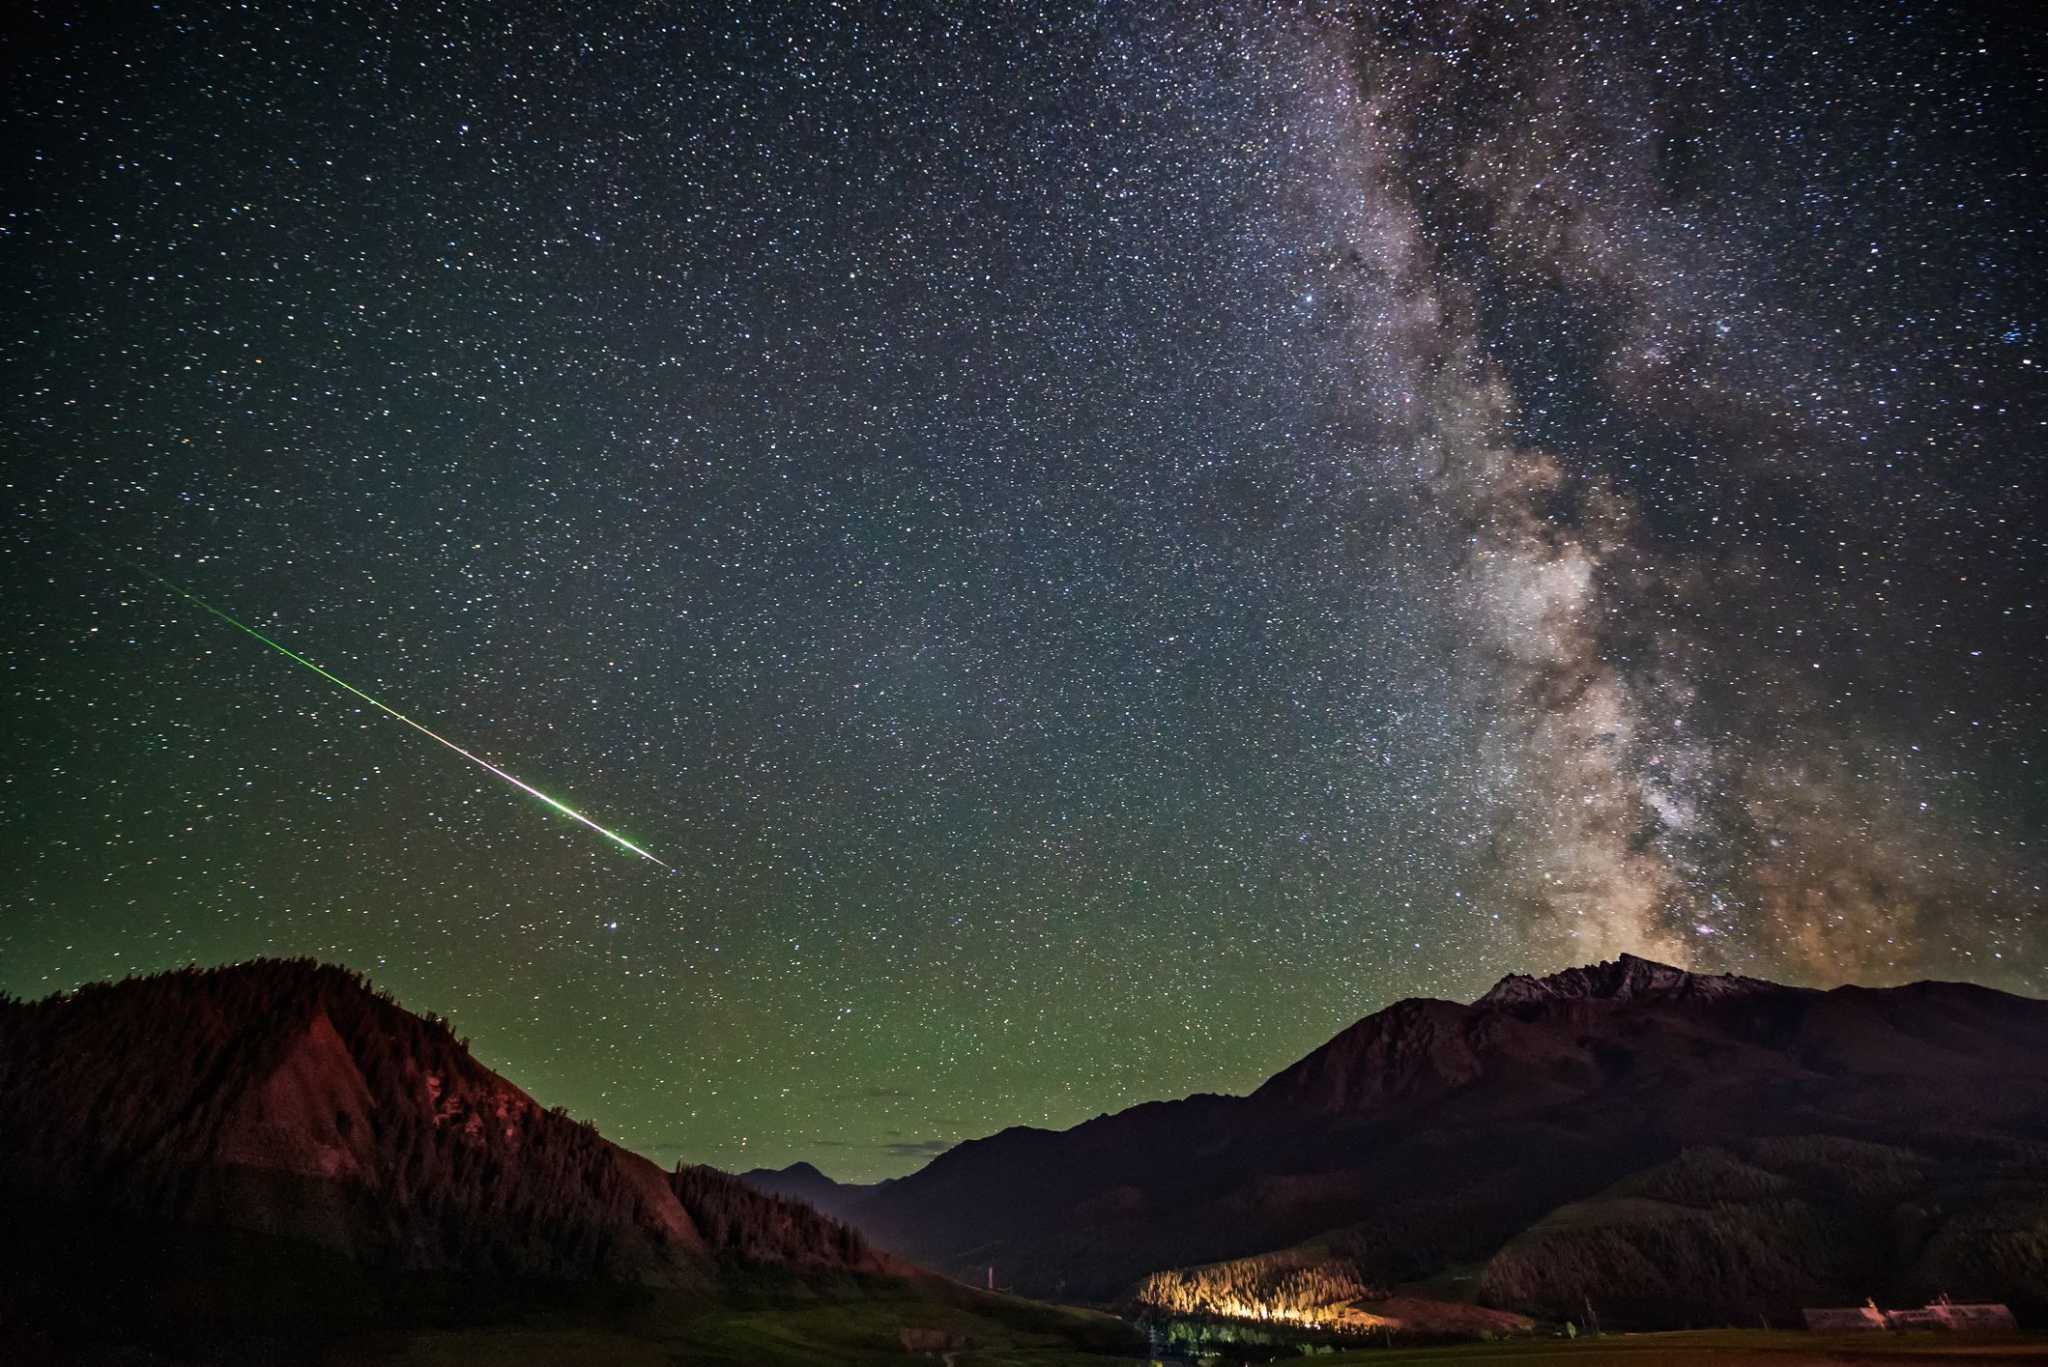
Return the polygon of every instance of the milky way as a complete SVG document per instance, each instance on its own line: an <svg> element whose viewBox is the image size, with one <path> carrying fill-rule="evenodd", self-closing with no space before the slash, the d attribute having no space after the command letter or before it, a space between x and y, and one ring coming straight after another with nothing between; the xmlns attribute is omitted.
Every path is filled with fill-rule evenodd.
<svg viewBox="0 0 2048 1367"><path fill-rule="evenodd" d="M1807 983L1945 976L2047 991L2041 329L2042 39L1996 9L1795 5L1048 6L998 12L315 5L286 12L175 5L89 24L46 10L7 49L8 212L0 225L0 428L8 458L0 663L10 690L0 988L33 995L101 976L267 953L342 959L469 1034L492 1066L651 1154L739 1166L807 1157L849 1177L902 1171L942 1144L1017 1123L1064 1124L1147 1097L1245 1087L1400 995L1474 996L1497 977L1631 952ZM143 585L102 544L160 572L660 852L673 875L608 850Z"/></svg>

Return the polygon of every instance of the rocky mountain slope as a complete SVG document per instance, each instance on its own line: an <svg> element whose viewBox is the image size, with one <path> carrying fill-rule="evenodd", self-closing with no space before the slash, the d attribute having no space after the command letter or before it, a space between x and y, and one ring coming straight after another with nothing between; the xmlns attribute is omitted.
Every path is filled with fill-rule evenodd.
<svg viewBox="0 0 2048 1367"><path fill-rule="evenodd" d="M589 1278L702 1290L735 1262L830 1273L906 1271L851 1230L797 1202L765 1195L705 1167L666 1172L559 1111L549 1111L477 1061L441 1020L414 1016L346 970L303 962L267 961L100 985L38 1002L0 1001L0 1199L62 1203L190 1228L217 1228L302 1241L371 1267L565 1279Z"/></svg>
<svg viewBox="0 0 2048 1367"><path fill-rule="evenodd" d="M1201 1096L1141 1106L1060 1132L1020 1128L958 1146L912 1175L871 1189L835 1189L804 1177L808 1197L918 1261L968 1275L990 1264L1022 1292L1096 1299L1134 1298L1142 1282L1200 1298L1200 1268L1267 1256L1314 1282L1388 1290L1432 1278L1507 1309L1564 1314L1591 1298L1640 1323L1753 1322L1823 1300L1950 1293L1997 1297L2048 1314L2048 1003L1951 982L1818 991L1698 974L1628 957L1539 979L1512 975L1475 1003L1405 1000L1359 1022L1246 1097Z"/></svg>

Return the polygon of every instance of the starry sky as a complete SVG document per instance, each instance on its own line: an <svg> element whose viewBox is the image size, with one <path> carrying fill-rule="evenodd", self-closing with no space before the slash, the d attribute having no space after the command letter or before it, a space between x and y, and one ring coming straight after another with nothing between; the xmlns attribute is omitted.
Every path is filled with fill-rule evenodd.
<svg viewBox="0 0 2048 1367"><path fill-rule="evenodd" d="M806 1158L847 1179L903 1173L951 1141L1204 1089L1241 1091L1378 1006L1629 952L1812 984L1947 976L2048 993L2048 602L2042 258L2048 52L2015 8L1906 3L801 6L312 3L235 6L30 4L0 48L8 186L0 228L0 564L0 990L35 996L99 977L277 953L344 961L470 1036L486 1063L652 1157L744 1167ZM149 580L166 578L648 849L667 870L605 841Z"/></svg>

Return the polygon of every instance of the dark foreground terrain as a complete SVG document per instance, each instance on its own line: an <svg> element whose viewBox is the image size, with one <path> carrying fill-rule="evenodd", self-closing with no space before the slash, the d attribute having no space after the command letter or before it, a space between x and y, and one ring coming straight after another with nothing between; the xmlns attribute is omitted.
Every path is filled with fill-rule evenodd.
<svg viewBox="0 0 2048 1367"><path fill-rule="evenodd" d="M336 1367L412 1364L664 1364L766 1367L905 1362L904 1331L962 1353L959 1361L1064 1367L1129 1360L1139 1345L1128 1326L1106 1315L986 1295L937 1278L859 1273L805 1277L766 1267L732 1268L713 1287L688 1290L616 1283L517 1280L372 1269L296 1241L232 1233L179 1231L158 1224L82 1217L76 1211L31 1213L30 1238L9 1240L0 1261L0 1362L16 1367L98 1364L108 1367L168 1367L172 1364L325 1364Z"/></svg>

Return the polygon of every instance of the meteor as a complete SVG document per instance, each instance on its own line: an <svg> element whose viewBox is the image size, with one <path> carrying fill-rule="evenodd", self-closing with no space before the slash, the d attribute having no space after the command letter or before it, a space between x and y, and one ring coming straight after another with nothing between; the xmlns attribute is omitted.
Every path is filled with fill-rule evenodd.
<svg viewBox="0 0 2048 1367"><path fill-rule="evenodd" d="M166 578L128 560L130 567L159 585L395 719L542 802L555 811L591 829L626 850L672 871L672 867L645 849L499 767L460 746L297 653Z"/></svg>

